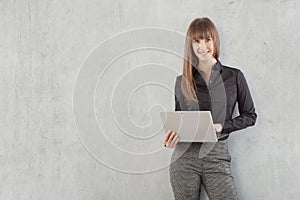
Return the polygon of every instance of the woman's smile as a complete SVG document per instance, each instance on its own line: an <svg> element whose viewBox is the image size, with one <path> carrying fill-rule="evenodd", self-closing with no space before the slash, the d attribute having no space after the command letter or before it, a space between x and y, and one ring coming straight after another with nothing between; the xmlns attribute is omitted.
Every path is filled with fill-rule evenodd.
<svg viewBox="0 0 300 200"><path fill-rule="evenodd" d="M211 37L207 37L206 39L202 39L192 40L192 43L193 49L197 57L202 61L212 58L213 58L214 45L213 41Z"/></svg>
<svg viewBox="0 0 300 200"><path fill-rule="evenodd" d="M202 55L206 55L210 52L208 50L206 51L199 51L198 53Z"/></svg>

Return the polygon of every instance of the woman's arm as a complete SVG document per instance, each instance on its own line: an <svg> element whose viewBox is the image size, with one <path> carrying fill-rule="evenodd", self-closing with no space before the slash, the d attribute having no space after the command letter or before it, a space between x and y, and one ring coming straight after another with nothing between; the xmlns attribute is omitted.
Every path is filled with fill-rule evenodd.
<svg viewBox="0 0 300 200"><path fill-rule="evenodd" d="M181 109L179 101L175 93L175 111L181 111Z"/></svg>
<svg viewBox="0 0 300 200"><path fill-rule="evenodd" d="M255 124L257 116L252 98L245 78L243 74L240 70L238 70L237 79L237 96L238 108L240 115L232 119L228 120L226 120L223 127L222 134L228 134L234 131L243 129L249 126L253 126Z"/></svg>
<svg viewBox="0 0 300 200"><path fill-rule="evenodd" d="M176 77L175 87L174 91L175 95L174 94L175 98L175 111L181 111L181 108L179 99L181 98L179 92L181 89L181 82L179 81L179 77Z"/></svg>
<svg viewBox="0 0 300 200"><path fill-rule="evenodd" d="M165 137L164 141L164 145L165 147L174 148L177 144L179 142L180 138L179 134L177 134L177 132L170 130L169 129ZM176 77L175 87L174 91L175 95L175 111L181 111L180 103L179 99L181 99L179 91L180 91L181 83L179 80L179 77Z"/></svg>

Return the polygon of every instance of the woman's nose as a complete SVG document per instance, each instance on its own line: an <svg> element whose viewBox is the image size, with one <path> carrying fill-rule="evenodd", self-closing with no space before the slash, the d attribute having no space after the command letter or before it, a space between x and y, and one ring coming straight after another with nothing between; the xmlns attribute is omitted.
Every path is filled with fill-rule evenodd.
<svg viewBox="0 0 300 200"><path fill-rule="evenodd" d="M206 47L205 42L200 40L198 44L199 47L201 48L205 48Z"/></svg>

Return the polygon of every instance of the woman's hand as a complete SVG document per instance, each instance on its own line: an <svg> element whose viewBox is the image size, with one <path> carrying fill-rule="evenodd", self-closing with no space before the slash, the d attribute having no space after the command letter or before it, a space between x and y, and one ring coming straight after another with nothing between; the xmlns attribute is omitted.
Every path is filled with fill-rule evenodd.
<svg viewBox="0 0 300 200"><path fill-rule="evenodd" d="M214 128L216 132L220 132L224 129L223 128L222 124L218 123L219 124L214 124Z"/></svg>
<svg viewBox="0 0 300 200"><path fill-rule="evenodd" d="M166 135L165 138L164 143L165 147L174 148L179 141L180 139L179 135L176 132L169 130Z"/></svg>

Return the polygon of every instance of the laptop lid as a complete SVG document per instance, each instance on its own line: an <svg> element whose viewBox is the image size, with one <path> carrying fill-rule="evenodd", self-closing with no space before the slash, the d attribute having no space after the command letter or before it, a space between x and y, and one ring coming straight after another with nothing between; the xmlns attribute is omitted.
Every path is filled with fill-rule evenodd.
<svg viewBox="0 0 300 200"><path fill-rule="evenodd" d="M212 116L210 111L171 111L169 112L160 112L160 114L165 132L167 133L168 130L176 131L180 137L180 142L216 142L218 141L216 133L213 124Z"/></svg>

